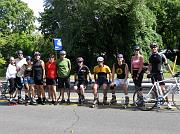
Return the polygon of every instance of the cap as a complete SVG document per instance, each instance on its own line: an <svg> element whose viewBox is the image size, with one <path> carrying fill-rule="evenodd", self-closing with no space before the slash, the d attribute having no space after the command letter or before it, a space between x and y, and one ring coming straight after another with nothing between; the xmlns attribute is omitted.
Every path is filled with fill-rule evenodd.
<svg viewBox="0 0 180 134"><path fill-rule="evenodd" d="M117 54L118 59L119 58L123 58L123 54Z"/></svg>
<svg viewBox="0 0 180 134"><path fill-rule="evenodd" d="M60 55L66 55L66 51L62 50L60 51Z"/></svg>
<svg viewBox="0 0 180 134"><path fill-rule="evenodd" d="M83 62L85 60L81 57L79 57L75 60L78 62Z"/></svg>
<svg viewBox="0 0 180 134"><path fill-rule="evenodd" d="M104 59L103 57L98 57L97 60L97 62L101 62L105 60Z"/></svg>
<svg viewBox="0 0 180 134"><path fill-rule="evenodd" d="M154 43L150 43L150 48L153 48L158 46L157 43L153 42Z"/></svg>
<svg viewBox="0 0 180 134"><path fill-rule="evenodd" d="M38 51L34 53L34 56L41 55L40 52L39 53Z"/></svg>

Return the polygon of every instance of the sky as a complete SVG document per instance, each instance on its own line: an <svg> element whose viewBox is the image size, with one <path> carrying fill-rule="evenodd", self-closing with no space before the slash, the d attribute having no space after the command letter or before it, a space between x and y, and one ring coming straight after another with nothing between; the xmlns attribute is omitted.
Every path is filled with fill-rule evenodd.
<svg viewBox="0 0 180 134"><path fill-rule="evenodd" d="M43 0L21 0L26 3L27 3L29 8L31 8L34 12L34 16L39 17L39 12L43 12L44 11L43 8ZM41 25L36 21L35 24L37 26Z"/></svg>

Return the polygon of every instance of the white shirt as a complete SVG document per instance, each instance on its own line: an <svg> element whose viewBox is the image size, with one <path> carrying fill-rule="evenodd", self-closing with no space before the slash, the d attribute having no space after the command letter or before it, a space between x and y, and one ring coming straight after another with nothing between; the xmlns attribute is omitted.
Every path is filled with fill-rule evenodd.
<svg viewBox="0 0 180 134"><path fill-rule="evenodd" d="M16 60L17 71L18 69L17 74L18 77L23 77L24 76L25 66L26 64L27 66L26 58L21 59L21 61L18 57Z"/></svg>
<svg viewBox="0 0 180 134"><path fill-rule="evenodd" d="M6 73L6 78L8 79L12 78L16 78L16 72L17 74L15 63L14 65L10 64L9 63Z"/></svg>

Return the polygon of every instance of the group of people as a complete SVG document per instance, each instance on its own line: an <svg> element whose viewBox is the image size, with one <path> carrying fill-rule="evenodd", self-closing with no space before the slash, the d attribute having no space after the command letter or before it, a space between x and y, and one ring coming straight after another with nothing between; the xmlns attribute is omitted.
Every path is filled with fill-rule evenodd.
<svg viewBox="0 0 180 134"><path fill-rule="evenodd" d="M21 103L22 96L21 95L21 91L24 84L25 90L25 101L29 100L31 104L46 104L46 99L44 85L46 84L49 90L49 95L51 99L51 104L57 104L57 103L61 97L60 103L70 103L70 82L71 62L66 56L66 51L62 50L60 52L60 56L55 60L55 55L51 54L49 60L46 64L41 58L41 54L38 52L34 52L34 60L30 55L24 58L22 50L17 52L18 58L16 59L13 57L10 58L10 63L7 69L6 76L10 84L10 88L9 95L10 93L10 98L14 97L14 93L18 94L18 102ZM107 104L107 87L109 86L112 92L112 96L111 103L115 103L117 102L116 98L115 87L120 87L124 90L125 98L125 103L128 104L129 103L128 88L128 84L129 68L122 54L117 54L117 61L113 65L111 70L109 66L104 64L104 58L101 56L97 58L97 65L93 68L94 79L94 83L92 87L94 98L93 105L99 103L98 92L98 88L101 87L103 91L103 104ZM76 59L77 65L74 76L74 81L73 90L77 91L79 98L77 102L81 104L85 102L85 90L88 84L92 82L92 76L89 68L84 64L84 60L81 56ZM171 74L172 72L170 67L167 63L167 60L165 56L158 53L158 47L157 43L151 43L150 46L152 53L149 59L149 64L148 69L152 76L152 83L155 81L159 81L163 80L162 66L166 64ZM144 58L140 51L140 47L135 45L134 50L134 54L131 59L131 66L130 70L132 77L136 90L141 91L141 86L143 78L144 70L143 71L144 63ZM60 95L57 99L56 90L57 86L60 90ZM65 102L64 93L65 89L67 89L67 99ZM164 91L165 83L161 82L160 85L162 87L162 91ZM143 99L143 95L139 95L140 100ZM36 94L38 98L35 100ZM167 100L168 103L168 97Z"/></svg>

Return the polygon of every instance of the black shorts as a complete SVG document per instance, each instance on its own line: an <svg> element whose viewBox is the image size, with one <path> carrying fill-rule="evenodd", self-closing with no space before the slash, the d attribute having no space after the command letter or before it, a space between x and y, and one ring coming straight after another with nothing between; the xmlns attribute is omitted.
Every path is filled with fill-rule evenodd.
<svg viewBox="0 0 180 134"><path fill-rule="evenodd" d="M44 81L43 83L43 80L34 79L35 86L36 85L43 85Z"/></svg>
<svg viewBox="0 0 180 134"><path fill-rule="evenodd" d="M46 85L56 85L57 81L56 83L56 79L46 78Z"/></svg>
<svg viewBox="0 0 180 134"><path fill-rule="evenodd" d="M68 88L69 90L70 86L70 78L68 77L66 78L62 78L58 77L58 88Z"/></svg>
<svg viewBox="0 0 180 134"><path fill-rule="evenodd" d="M16 80L16 88L18 88L18 90L22 90L23 86L24 86L23 81L24 81L22 77L16 77L15 82Z"/></svg>
<svg viewBox="0 0 180 134"><path fill-rule="evenodd" d="M85 87L88 85L88 81L83 81L85 80L81 81L78 80L75 84L75 87L76 85L79 89L81 84L82 85Z"/></svg>
<svg viewBox="0 0 180 134"><path fill-rule="evenodd" d="M152 73L152 75L151 79L152 83L159 81L165 80L164 79L163 73ZM165 83L164 82L160 82L159 85L165 85Z"/></svg>
<svg viewBox="0 0 180 134"><path fill-rule="evenodd" d="M104 84L108 84L108 80L106 79L98 79L94 82L100 86L102 86Z"/></svg>

